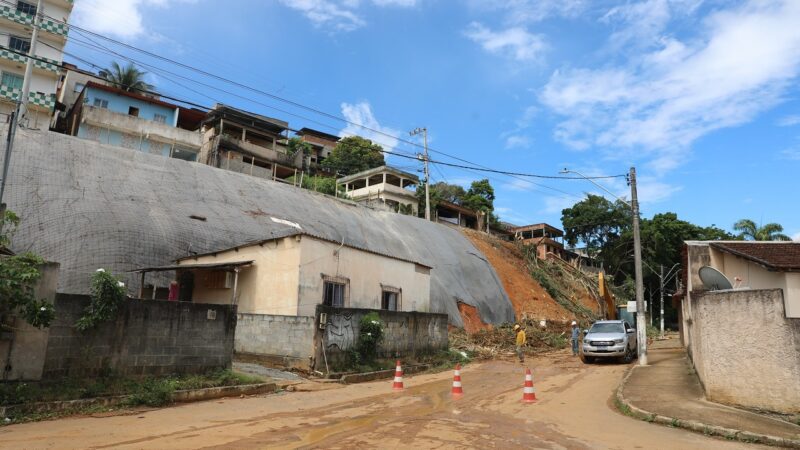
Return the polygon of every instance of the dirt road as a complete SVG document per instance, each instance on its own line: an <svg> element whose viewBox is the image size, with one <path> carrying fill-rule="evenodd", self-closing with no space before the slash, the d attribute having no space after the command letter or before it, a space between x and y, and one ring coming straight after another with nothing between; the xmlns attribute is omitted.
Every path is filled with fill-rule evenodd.
<svg viewBox="0 0 800 450"><path fill-rule="evenodd" d="M461 372L465 395L456 401L450 398L451 373L443 373L406 377L406 390L400 394L391 392L391 380L341 387L334 385L324 391L283 393L269 396L204 402L156 410L104 417L78 417L45 422L14 425L0 428L0 448L128 448L132 449L211 448L547 448L557 449L610 448L728 449L756 447L646 423L626 417L611 409L610 398L626 367L621 365L585 365L565 354L533 359L529 364L534 370L538 403L521 404L523 368L514 362L494 361L472 365Z"/></svg>

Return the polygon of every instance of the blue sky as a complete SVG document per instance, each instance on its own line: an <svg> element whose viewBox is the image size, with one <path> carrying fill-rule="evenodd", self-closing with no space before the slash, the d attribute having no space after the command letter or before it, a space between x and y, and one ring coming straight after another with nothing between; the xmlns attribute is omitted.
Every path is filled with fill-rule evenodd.
<svg viewBox="0 0 800 450"><path fill-rule="evenodd" d="M782 223L786 232L800 240L800 77L800 1L633 0L624 2L593 0L292 0L217 2L210 0L77 0L71 20L74 24L409 141L408 130L425 125L429 130L430 148L492 169L554 175L565 166L589 175L626 173L631 165L638 167L643 216L671 210L690 222L729 229L740 218ZM291 128L310 127L337 134L361 134L399 153L413 154L420 150L409 144L198 75L99 40L107 48L149 64L150 80L164 93L206 105L218 101L289 121ZM602 193L586 181L534 180L488 175L497 192L496 208L502 219L518 224L543 221L560 225L560 211L589 192ZM87 37L72 31L66 52L104 67L115 57L93 48ZM464 184L487 175L436 165L431 180ZM620 196L628 195L623 179L602 182ZM390 163L412 171L419 169L414 161L389 156ZM163 73L165 69L229 92L223 92ZM460 163L440 153L432 152L431 159Z"/></svg>

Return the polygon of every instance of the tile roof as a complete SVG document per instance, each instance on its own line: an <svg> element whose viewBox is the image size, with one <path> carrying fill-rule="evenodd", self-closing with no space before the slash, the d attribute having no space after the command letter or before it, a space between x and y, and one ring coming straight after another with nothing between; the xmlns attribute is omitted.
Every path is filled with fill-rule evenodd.
<svg viewBox="0 0 800 450"><path fill-rule="evenodd" d="M711 246L718 249L755 262L773 271L800 271L800 242L750 242L728 242L714 242L710 243Z"/></svg>

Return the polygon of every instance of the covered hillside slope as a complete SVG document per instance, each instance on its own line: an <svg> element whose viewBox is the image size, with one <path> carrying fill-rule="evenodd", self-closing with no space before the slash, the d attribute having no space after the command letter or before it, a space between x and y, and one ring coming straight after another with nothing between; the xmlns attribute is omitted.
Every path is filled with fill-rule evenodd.
<svg viewBox="0 0 800 450"><path fill-rule="evenodd" d="M461 230L487 258L500 278L517 316L521 320L543 320L565 322L578 318L588 320L601 314L597 294L591 288L592 277L574 272L559 263L541 261L537 263L526 259L518 244L500 240L485 233L465 229ZM556 299L535 277L540 277L547 282L551 291L556 294Z"/></svg>
<svg viewBox="0 0 800 450"><path fill-rule="evenodd" d="M23 221L13 240L13 251L32 251L61 264L58 291L68 293L87 293L90 275L99 267L124 274L131 294L137 292L139 279L128 272L137 268L170 264L175 258L227 248L254 240L267 238L286 229L286 221L295 222L306 231L348 245L431 265L431 311L447 313L454 326L463 326L458 306L459 301L477 308L483 321L495 324L514 321L514 311L498 277L486 258L459 231L414 217L378 211L291 186L189 162L106 145L49 132L19 130L12 159L7 200L10 209L18 213ZM0 133L6 133L7 127L0 127Z"/></svg>

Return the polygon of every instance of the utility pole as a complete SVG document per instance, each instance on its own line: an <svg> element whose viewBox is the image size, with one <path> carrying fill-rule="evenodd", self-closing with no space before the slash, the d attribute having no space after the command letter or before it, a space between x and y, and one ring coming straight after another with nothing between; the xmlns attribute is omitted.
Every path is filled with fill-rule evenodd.
<svg viewBox="0 0 800 450"><path fill-rule="evenodd" d="M660 288L659 292L660 302L660 336L663 337L664 335L664 268L662 263L660 266L660 276L659 274L660 282Z"/></svg>
<svg viewBox="0 0 800 450"><path fill-rule="evenodd" d="M429 221L431 220L430 205L429 180L429 162L427 142L427 130L426 126L421 128L417 128L408 133L412 136L422 133L423 134L424 154L421 158L424 164L425 188L425 219Z"/></svg>
<svg viewBox="0 0 800 450"><path fill-rule="evenodd" d="M33 65L42 13L43 0L38 0L36 10L31 39L23 82L22 91L17 101L16 111L10 115L9 130L3 165L2 181L0 179L0 212L5 212L5 204L3 201L5 188L7 181L10 162L18 122L27 120L28 116L28 96L29 96Z"/></svg>
<svg viewBox="0 0 800 450"><path fill-rule="evenodd" d="M631 201L634 241L635 289L636 296L637 314L636 320L637 326L638 360L640 366L647 365L647 345L646 324L644 312L643 283L641 243L639 220L639 208L636 184L636 172L634 167L631 167L629 175L629 181L631 189Z"/></svg>

